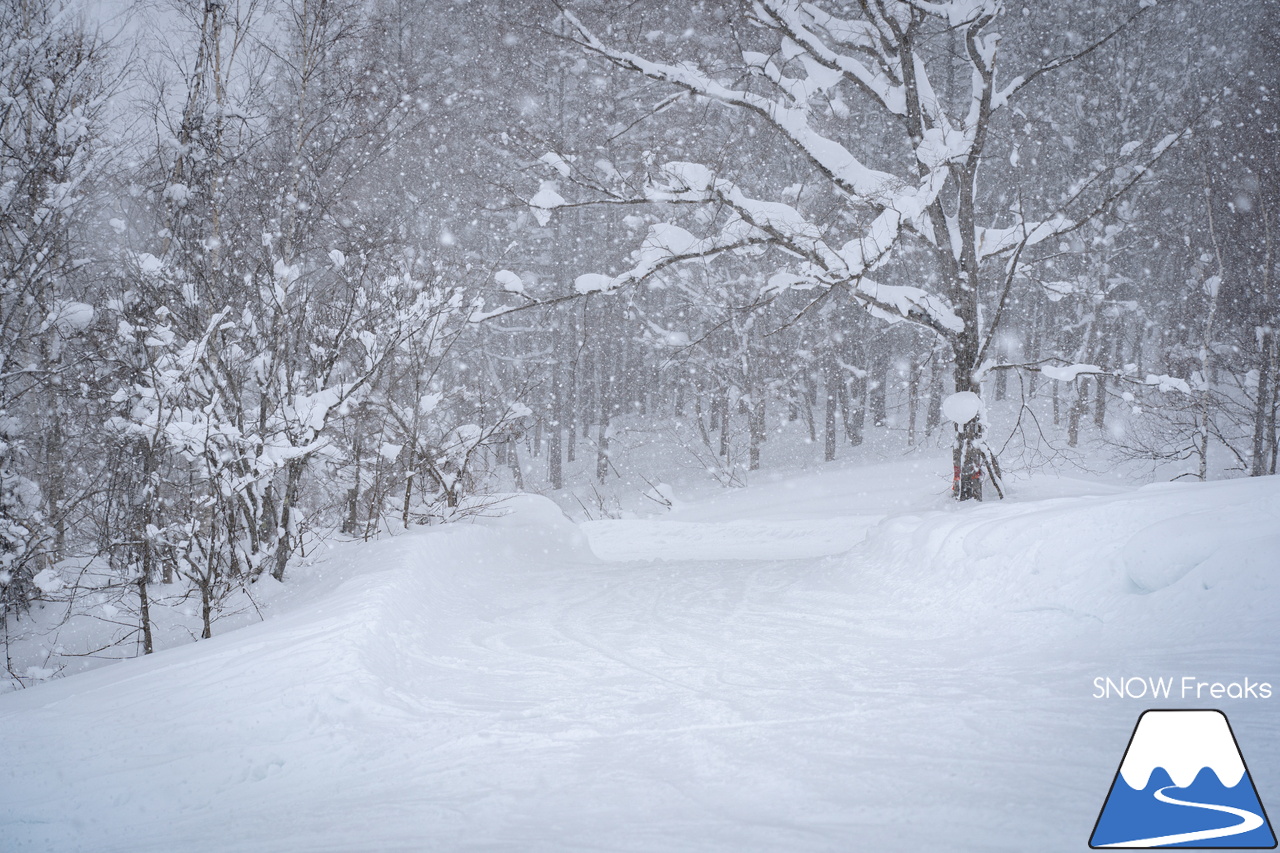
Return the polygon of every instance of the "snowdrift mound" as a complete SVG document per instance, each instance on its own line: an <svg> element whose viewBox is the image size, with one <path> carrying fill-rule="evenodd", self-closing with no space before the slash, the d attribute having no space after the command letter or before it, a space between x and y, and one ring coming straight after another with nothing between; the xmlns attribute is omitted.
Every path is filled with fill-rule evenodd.
<svg viewBox="0 0 1280 853"><path fill-rule="evenodd" d="M596 556L607 561L659 560L718 560L765 561L813 558L842 554L862 542L868 529L889 512L931 507L942 502L947 482L937 474L950 463L939 455L872 465L842 465L799 474L762 476L747 488L726 490L706 500L677 504L671 511L654 518L586 521L581 525Z"/></svg>
<svg viewBox="0 0 1280 853"><path fill-rule="evenodd" d="M487 505L478 521L481 526L501 533L506 548L529 557L575 559L591 559L592 555L585 536L577 524L571 521L553 501L541 495L518 493L483 498Z"/></svg>
<svg viewBox="0 0 1280 853"><path fill-rule="evenodd" d="M510 614L553 607L557 596L545 592L555 567L573 573L575 557L591 558L580 531L546 498L514 495L474 522L427 528L371 543L343 544L310 567L297 567L273 600L265 621L200 642L0 697L0 723L12 740L0 771L0 849L82 851L424 849L419 839L454 808L404 789L408 770L436 785L447 769L421 770L439 744L485 744L504 690L524 690L543 673L522 671L520 629ZM352 842L350 832L372 833L391 812L412 815L411 841ZM344 833L345 840L326 847L326 840Z"/></svg>
<svg viewBox="0 0 1280 853"><path fill-rule="evenodd" d="M1173 483L1152 485L1122 494L950 507L936 512L891 516L870 530L865 543L849 557L855 573L880 572L908 598L975 612L1049 609L1106 622L1158 611L1167 623L1184 612L1200 624L1208 614L1235 619L1274 618L1280 598L1274 567L1280 564L1280 477L1265 477L1209 483Z"/></svg>

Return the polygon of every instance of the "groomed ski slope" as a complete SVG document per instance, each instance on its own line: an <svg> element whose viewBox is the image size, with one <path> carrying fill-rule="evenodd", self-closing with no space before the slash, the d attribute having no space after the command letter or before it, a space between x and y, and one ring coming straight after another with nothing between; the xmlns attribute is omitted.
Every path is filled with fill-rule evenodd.
<svg viewBox="0 0 1280 853"><path fill-rule="evenodd" d="M270 601L265 622L206 641L0 697L0 849L7 851L778 851L1083 850L1136 718L1147 707L1221 707L1230 717L1264 805L1280 808L1280 477L1128 490L1053 477L1024 482L1010 501L956 507L942 498L944 460L928 459L798 476L727 494L653 519L571 523L544 497L514 497L505 517L341 546L305 568ZM1194 676L1205 681L1268 681L1277 691L1271 700L1094 699L1093 678Z"/></svg>

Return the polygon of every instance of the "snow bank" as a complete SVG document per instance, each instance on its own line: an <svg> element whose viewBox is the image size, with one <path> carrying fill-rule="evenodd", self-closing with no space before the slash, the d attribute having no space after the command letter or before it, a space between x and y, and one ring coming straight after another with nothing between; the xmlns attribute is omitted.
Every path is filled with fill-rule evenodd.
<svg viewBox="0 0 1280 853"><path fill-rule="evenodd" d="M930 513L891 516L869 531L865 545L850 557L852 571L863 571L868 564L882 566L907 595L918 601L946 602L948 611L984 614L1049 610L1103 623L1176 624L1181 614L1189 625L1216 620L1273 620L1280 597L1280 584L1272 568L1280 563L1280 477L1230 481L1158 484L1117 495L1054 499L1026 503L992 502L977 506L957 506Z"/></svg>
<svg viewBox="0 0 1280 853"><path fill-rule="evenodd" d="M374 803L403 803L404 787L447 785L448 770L429 767L433 747L456 741L483 749L493 722L488 716L520 679L489 669L518 643L498 621L517 602L557 599L537 592L544 583L526 569L564 568L574 555L590 557L581 534L548 499L520 494L490 509L494 517L411 532L372 543L346 543L312 565L291 570L291 581L271 594L265 621L206 640L0 696L0 724L15 741L0 769L0 846L9 849L139 851L442 849L420 841L453 812L447 803L416 802L412 827L387 831ZM401 745L414 752L414 782L406 774ZM447 710L437 700L451 696Z"/></svg>
<svg viewBox="0 0 1280 853"><path fill-rule="evenodd" d="M477 523L484 527L502 533L501 548L506 552L513 552L525 558L591 559L592 555L585 536L579 527L569 519L553 501L543 496L523 493L487 497L483 499L487 506Z"/></svg>

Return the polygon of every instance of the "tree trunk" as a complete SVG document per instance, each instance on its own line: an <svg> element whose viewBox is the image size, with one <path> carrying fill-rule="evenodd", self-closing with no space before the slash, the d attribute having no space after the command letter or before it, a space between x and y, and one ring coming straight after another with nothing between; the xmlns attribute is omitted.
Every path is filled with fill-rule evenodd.
<svg viewBox="0 0 1280 853"><path fill-rule="evenodd" d="M563 373L560 355L560 336L557 334L554 348L556 352L552 366L552 397L548 423L548 475L551 488L556 491L563 487L562 427L564 406L563 381Z"/></svg>
<svg viewBox="0 0 1280 853"><path fill-rule="evenodd" d="M824 461L832 461L836 459L837 449L837 410L840 394L839 387L842 382L834 353L828 348L823 355L823 367L825 394L824 451Z"/></svg>
<svg viewBox="0 0 1280 853"><path fill-rule="evenodd" d="M748 416L748 421L750 438L749 461L749 470L758 470L761 462L761 445L765 439L765 405L762 393L757 389L759 400L753 400Z"/></svg>
<svg viewBox="0 0 1280 853"><path fill-rule="evenodd" d="M272 571L272 575L276 581L283 581L286 566L293 553L295 545L293 510L298 498L298 492L305 463L304 460L295 458L286 463L286 485L280 512L275 553L275 564Z"/></svg>
<svg viewBox="0 0 1280 853"><path fill-rule="evenodd" d="M717 399L717 408L719 428L719 444L718 455L727 459L730 451L730 415L729 392L727 388L722 388Z"/></svg>
<svg viewBox="0 0 1280 853"><path fill-rule="evenodd" d="M413 486L415 481L417 461L413 443L406 449L407 455L405 470L405 485L402 503L402 524L407 529L410 525L410 512Z"/></svg>
<svg viewBox="0 0 1280 853"><path fill-rule="evenodd" d="M512 472L514 485L517 491L524 491L524 483L522 470L518 455L518 441L513 437L508 443L507 458L508 463Z"/></svg>
<svg viewBox="0 0 1280 853"><path fill-rule="evenodd" d="M851 414L848 388L848 384L841 375L840 380L836 386L836 392L840 415L842 425L845 431L846 439L853 443L853 435L851 429Z"/></svg>
<svg viewBox="0 0 1280 853"><path fill-rule="evenodd" d="M889 365L887 353L883 350L883 342L874 349L871 364L871 374L869 388L869 407L873 425L877 427L884 427L887 422L887 392Z"/></svg>
<svg viewBox="0 0 1280 853"><path fill-rule="evenodd" d="M592 418L598 406L597 399L599 393L598 386L599 378L596 366L597 358L592 348L584 348L582 356L583 362L580 368L582 377L579 395L581 438L586 439L590 436L590 427L593 422Z"/></svg>
<svg viewBox="0 0 1280 853"><path fill-rule="evenodd" d="M1116 334L1114 327L1119 323L1104 319L1099 322L1096 334L1096 354L1092 363L1100 365L1111 363L1119 353L1119 348L1113 339ZM1094 401L1093 422L1100 431L1105 430L1106 420L1106 378L1096 374L1093 378Z"/></svg>
<svg viewBox="0 0 1280 853"><path fill-rule="evenodd" d="M916 446L916 428L919 405L921 378L921 366L913 352L908 354L909 361L908 388L908 446Z"/></svg>
<svg viewBox="0 0 1280 853"><path fill-rule="evenodd" d="M1250 472L1250 476L1260 476L1271 473L1273 467L1268 457L1274 440L1275 396L1273 369L1276 345L1274 332L1269 327L1259 330L1258 388L1254 417L1254 426Z"/></svg>
<svg viewBox="0 0 1280 853"><path fill-rule="evenodd" d="M348 489L346 501L346 516L344 520L342 530L344 534L355 535L358 525L358 511L360 491L362 444L361 432L357 429L356 436L353 442L353 464L354 470L352 487Z"/></svg>
<svg viewBox="0 0 1280 853"><path fill-rule="evenodd" d="M938 427L942 419L941 406L944 390L944 371L939 350L935 347L931 354L930 365L929 397L926 414L925 429L927 435L931 435L934 429Z"/></svg>
<svg viewBox="0 0 1280 853"><path fill-rule="evenodd" d="M973 499L981 501L983 497L982 470L983 464L983 453L981 446L983 432L979 417L975 418L957 429L956 440L953 449L954 478L953 483L953 496L960 501Z"/></svg>
<svg viewBox="0 0 1280 853"><path fill-rule="evenodd" d="M695 422L702 440L708 450L712 449L712 440L705 419L700 397L696 397L694 403L694 414Z"/></svg>
<svg viewBox="0 0 1280 853"><path fill-rule="evenodd" d="M201 639L209 639L212 635L211 626L212 604L212 580L209 578L204 578L199 584L201 596L202 614L202 628Z"/></svg>
<svg viewBox="0 0 1280 853"><path fill-rule="evenodd" d="M66 515L64 506L65 484L65 467L68 460L64 456L65 441L61 414L63 389L60 382L48 389L50 400L50 416L42 432L43 468L46 474L41 479L41 486L49 511L48 516L53 528L53 539L48 557L52 563L62 559L66 545Z"/></svg>
<svg viewBox="0 0 1280 853"><path fill-rule="evenodd" d="M802 391L803 404L802 409L808 434L809 443L816 443L817 435L815 420L813 412L813 397L809 392L808 384L810 380L806 379L806 386Z"/></svg>
<svg viewBox="0 0 1280 853"><path fill-rule="evenodd" d="M983 499L983 489L982 474L984 458L984 430L981 412L967 423L957 426L953 452L953 497L959 501ZM973 364L972 354L962 351L956 353L956 365L954 374L957 391L969 391L980 395L980 386L973 381L972 372L966 365Z"/></svg>
<svg viewBox="0 0 1280 853"><path fill-rule="evenodd" d="M602 412L600 420L598 424L596 466L596 479L601 485L605 483L608 471L609 459L609 416L608 412Z"/></svg>
<svg viewBox="0 0 1280 853"><path fill-rule="evenodd" d="M568 319L567 342L561 348L567 368L565 372L560 418L565 432L565 460L571 463L576 460L576 420L578 373L579 333L575 317L572 313Z"/></svg>
<svg viewBox="0 0 1280 853"><path fill-rule="evenodd" d="M1029 325L1026 347L1024 351L1024 360L1031 362L1039 362L1042 358L1042 352L1046 314L1043 305L1037 304L1034 314ZM1038 372L1030 372L1026 375L1027 383L1027 398L1034 398L1038 390L1041 377Z"/></svg>
<svg viewBox="0 0 1280 853"><path fill-rule="evenodd" d="M597 394L600 406L597 431L596 474L597 482L603 485L607 477L609 462L609 428L611 417L610 407L612 395L612 380L605 381L605 369L597 363L598 380L597 385Z"/></svg>
<svg viewBox="0 0 1280 853"><path fill-rule="evenodd" d="M152 628L149 605L148 578L144 572L137 581L139 596L143 654L148 655L154 652Z"/></svg>
<svg viewBox="0 0 1280 853"><path fill-rule="evenodd" d="M1106 406L1107 398L1105 377L1100 375L1093 377L1095 394L1094 399L1094 424L1100 431L1105 430L1106 422Z"/></svg>
<svg viewBox="0 0 1280 853"><path fill-rule="evenodd" d="M1068 415L1068 446L1074 448L1078 446L1080 425L1081 418L1087 406L1088 379L1081 377L1076 379L1076 385L1071 406Z"/></svg>
<svg viewBox="0 0 1280 853"><path fill-rule="evenodd" d="M1273 336L1269 367L1271 395L1271 405L1267 408L1265 418L1265 430L1268 442L1270 446L1268 472L1273 475L1277 473L1277 457L1280 453L1280 437L1277 433L1277 425L1276 421L1277 413L1276 386L1280 357Z"/></svg>
<svg viewBox="0 0 1280 853"><path fill-rule="evenodd" d="M846 433L851 445L858 446L863 443L866 411L867 385L866 373L861 371L853 375L846 392L849 413L846 419Z"/></svg>

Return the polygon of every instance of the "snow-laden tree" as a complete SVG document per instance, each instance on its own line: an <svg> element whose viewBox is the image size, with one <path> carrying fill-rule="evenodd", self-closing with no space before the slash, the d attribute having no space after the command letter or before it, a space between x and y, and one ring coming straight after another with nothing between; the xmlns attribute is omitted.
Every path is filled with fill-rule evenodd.
<svg viewBox="0 0 1280 853"><path fill-rule="evenodd" d="M1280 407L1280 71L1276 69L1275 54L1280 45L1280 29L1274 4L1266 4L1254 24L1245 63L1248 83L1231 92L1221 133L1225 176L1230 189L1226 227L1235 253L1230 273L1242 311L1244 348L1251 356L1246 382L1252 410L1252 436L1249 452L1249 471L1252 476L1275 474L1280 453L1280 434L1277 430L1277 411Z"/></svg>
<svg viewBox="0 0 1280 853"><path fill-rule="evenodd" d="M86 301L84 269L92 259L87 220L95 202L94 185L105 162L99 140L107 89L101 40L82 28L66 5L52 0L24 0L0 5L0 445L0 598L8 605L23 603L36 557L56 562L66 542L69 509L76 503L75 458L80 433L73 415L87 358L78 345L96 313Z"/></svg>
<svg viewBox="0 0 1280 853"><path fill-rule="evenodd" d="M375 40L368 9L350 2L226 3L209 0L179 7L184 25L166 33L173 49L148 69L145 110L154 119L138 141L132 186L117 199L120 240L113 272L115 295L103 308L116 333L105 349L114 368L107 434L117 461L110 502L101 513L114 568L124 579L138 583L144 608L148 579L181 579L200 591L208 636L212 611L227 587L269 573L279 579L300 546L309 516L322 510L325 489L307 480L315 462L338 455L332 422L371 393L391 360L404 349L432 347L463 302L398 226L409 201L376 196L389 182L390 153L412 128L417 104Z"/></svg>
<svg viewBox="0 0 1280 853"><path fill-rule="evenodd" d="M15 431L13 419L0 415L0 626L4 625L10 613L24 611L34 590L33 574L28 556L39 511L40 491L34 482L18 473L15 461L17 449L11 435Z"/></svg>
<svg viewBox="0 0 1280 853"><path fill-rule="evenodd" d="M981 498L983 470L995 472L985 438L982 380L995 365L992 343L1000 329L1012 288L1040 251L1057 252L1060 239L1106 210L1178 137L1127 140L1094 153L1069 174L1051 156L1057 134L1026 140L1040 149L1036 174L1020 186L996 155L1016 164L1020 155L1004 138L1026 121L1020 102L1044 97L1044 79L1102 48L1154 3L1140 0L1092 40L1075 39L1065 52L1021 55L1011 73L1004 70L1002 32L1030 33L1025 22L1009 18L999 0L870 0L829 3L761 0L723 12L727 34L709 33L664 40L650 31L637 51L621 43L626 26L596 26L569 9L562 13L567 32L582 48L621 68L752 119L758 129L778 140L807 169L806 192L786 194L769 181L771 169L752 160L737 167L685 161L658 162L639 191L620 182L581 179L582 196L568 201L555 181L545 181L528 202L540 215L579 204L652 204L671 221L692 207L703 212L695 235L685 220L654 223L627 269L617 275L585 274L576 279L577 293L610 292L647 279L678 263L734 252L764 252L776 264L759 289L761 299L796 289L851 300L879 319L917 324L945 341L954 356L956 434L954 495L959 499ZM905 245L915 245L929 260L916 281L889 283L884 266ZM700 46L710 56L653 55L670 43Z"/></svg>

